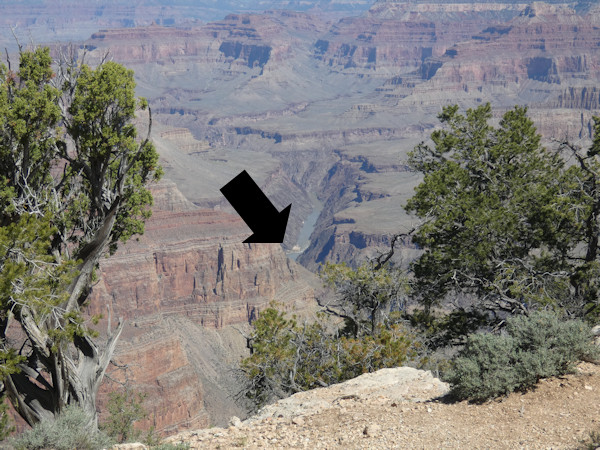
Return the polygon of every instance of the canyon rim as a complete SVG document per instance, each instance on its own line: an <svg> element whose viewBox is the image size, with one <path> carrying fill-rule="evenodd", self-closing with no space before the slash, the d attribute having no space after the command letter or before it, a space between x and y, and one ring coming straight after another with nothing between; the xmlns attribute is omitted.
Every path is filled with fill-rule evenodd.
<svg viewBox="0 0 600 450"><path fill-rule="evenodd" d="M114 367L110 375L148 394L146 406L150 414L146 424L165 434L184 429L226 424L231 415L243 417L246 411L232 400L237 380L230 370L246 351L244 333L255 316L273 299L307 315L314 309L321 285L314 273L326 261L357 264L387 248L392 234L406 231L416 222L401 208L420 179L407 165L407 152L431 134L442 106L456 102L465 109L491 101L498 115L517 104L526 105L546 143L568 137L584 147L590 140L592 117L600 111L600 7L596 2L555 0L546 2L445 0L391 1L310 1L297 11L292 2L270 1L260 10L230 2L142 2L130 6L107 0L94 7L69 0L69 17L59 17L49 1L40 1L30 8L20 8L21 2L7 0L0 8L3 45L12 46L11 26L20 37L29 30L37 42L57 47L74 40L92 64L106 54L135 71L139 95L148 98L155 119L153 137L166 173L165 180L154 186L155 208L144 235L101 263L101 278L94 288L90 313L104 312L107 306L128 321L114 360L127 371ZM250 231L218 190L242 170L248 171L278 210L293 204L284 244L241 244ZM287 254L295 252L304 223L311 214L317 216L306 247L294 263ZM399 257L409 261L417 251L408 242L399 250ZM103 393L114 388L107 380Z"/></svg>

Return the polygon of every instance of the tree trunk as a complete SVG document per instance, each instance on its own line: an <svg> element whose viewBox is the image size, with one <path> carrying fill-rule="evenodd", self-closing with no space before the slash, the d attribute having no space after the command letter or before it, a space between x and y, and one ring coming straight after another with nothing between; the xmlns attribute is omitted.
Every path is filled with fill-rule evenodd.
<svg viewBox="0 0 600 450"><path fill-rule="evenodd" d="M66 406L75 404L81 407L89 417L89 427L96 431L98 427L98 420L96 408L96 397L105 372L114 352L117 341L123 328L122 320L113 331L109 312L107 340L104 350L100 351L97 345L87 336L80 337L76 335L72 343L56 341L48 332L62 326L62 317L57 319L50 316L38 323L29 307L23 306L19 312L18 321L27 338L26 344L31 345L25 362L19 364L20 372L9 376L5 385L9 397L16 410L31 426L40 421L56 418ZM69 298L60 309L67 312L79 309L87 297L87 290L95 267L108 245L119 206L119 199L116 199L106 216L104 223L95 234L94 239L82 248L78 256L84 259L78 268L78 272L69 289ZM25 351L24 344L20 352Z"/></svg>
<svg viewBox="0 0 600 450"><path fill-rule="evenodd" d="M98 417L96 409L96 399L99 388L123 328L123 322L120 321L116 328L110 331L104 350L99 353L97 345L93 343L89 337L76 337L73 342L77 355L77 363L67 356L68 349L65 345L48 359L39 355L19 365L21 372L6 377L5 388L12 403L16 410L31 426L43 420L53 420L68 405L76 404L84 410L89 419L88 426L95 431L98 427Z"/></svg>

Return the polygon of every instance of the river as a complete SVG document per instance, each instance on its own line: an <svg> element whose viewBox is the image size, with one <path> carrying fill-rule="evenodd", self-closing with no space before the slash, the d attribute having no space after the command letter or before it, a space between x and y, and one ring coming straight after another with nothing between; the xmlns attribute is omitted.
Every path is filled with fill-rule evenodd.
<svg viewBox="0 0 600 450"><path fill-rule="evenodd" d="M308 248L310 241L310 237L315 227L318 218L323 208L323 203L319 201L315 195L311 195L311 202L313 206L313 210L307 217L303 223L297 243L287 254L291 259L296 260L298 256Z"/></svg>

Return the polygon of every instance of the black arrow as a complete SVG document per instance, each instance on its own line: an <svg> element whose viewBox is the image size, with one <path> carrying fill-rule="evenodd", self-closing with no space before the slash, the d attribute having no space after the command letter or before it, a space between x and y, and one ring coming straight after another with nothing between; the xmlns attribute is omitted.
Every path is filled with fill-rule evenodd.
<svg viewBox="0 0 600 450"><path fill-rule="evenodd" d="M282 243L284 238L291 206L291 204L280 212L278 211L247 172L244 170L223 187L220 190L236 211L250 228L254 234L245 240L244 243Z"/></svg>

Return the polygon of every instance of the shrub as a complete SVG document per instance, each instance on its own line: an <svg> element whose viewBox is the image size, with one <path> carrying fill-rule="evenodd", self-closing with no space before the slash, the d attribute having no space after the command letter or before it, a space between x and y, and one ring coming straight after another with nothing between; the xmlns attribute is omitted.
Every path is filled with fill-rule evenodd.
<svg viewBox="0 0 600 450"><path fill-rule="evenodd" d="M339 264L326 263L322 268L319 275L323 280L326 286L333 288L337 296L337 300L329 302L325 309L330 314L344 319L345 326L342 332L347 335L357 338L366 335L377 335L377 327L385 322L389 316L390 312L403 306L408 285L407 278L403 272L385 267L375 269L373 263L365 263L355 269L348 267L345 263Z"/></svg>
<svg viewBox="0 0 600 450"><path fill-rule="evenodd" d="M165 443L154 446L150 446L152 450L186 450L190 448L190 445L187 443L179 443L175 444L171 443Z"/></svg>
<svg viewBox="0 0 600 450"><path fill-rule="evenodd" d="M538 312L527 317L521 316L513 318L507 322L506 332L515 338L522 353L521 368L523 378L530 377L534 374L538 377L530 382L534 384L540 379L572 372L576 362L589 357L593 357L598 353L598 349L593 343L593 338L589 326L580 320L562 320L551 312Z"/></svg>
<svg viewBox="0 0 600 450"><path fill-rule="evenodd" d="M583 445L580 448L588 450L595 450L600 447L600 431L590 431L589 434L589 438L586 440L582 440L580 443Z"/></svg>
<svg viewBox="0 0 600 450"><path fill-rule="evenodd" d="M365 335L357 338L328 332L329 324L325 322L326 316L320 315L317 322L298 324L295 318L287 319L284 313L272 307L264 310L254 324L254 332L252 336L252 354L240 362L243 387L237 399L249 399L252 403L251 407L259 408L270 402L298 392L342 382L368 372L372 372L384 368L400 366L409 359L416 356L418 344L411 333L399 323L377 324L374 335Z"/></svg>
<svg viewBox="0 0 600 450"><path fill-rule="evenodd" d="M132 392L129 388L122 392L110 392L107 407L110 415L105 422L101 425L101 429L107 433L111 438L120 443L136 441L141 436L142 432L134 429L134 423L147 417L147 413L142 404L146 394ZM152 429L147 438L150 439L152 434Z"/></svg>
<svg viewBox="0 0 600 450"><path fill-rule="evenodd" d="M534 312L527 317L521 316L507 319L506 335L480 334L470 335L465 346L452 361L452 366L444 377L452 386L452 394L458 399L468 399L474 401L481 401L507 394L516 390L525 390L532 387L542 378L566 374L572 371L576 362L587 357L595 357L599 350L593 345L590 329L585 323L579 320L562 321L552 312Z"/></svg>
<svg viewBox="0 0 600 450"><path fill-rule="evenodd" d="M452 386L452 394L459 399L467 399L479 401L509 393L516 389L520 384L514 367L516 346L514 340L510 337L498 336L490 334L476 334L470 336L464 348L455 359L445 378Z"/></svg>
<svg viewBox="0 0 600 450"><path fill-rule="evenodd" d="M339 382L354 378L363 374L373 372L383 368L400 367L408 360L416 357L418 344L408 330L399 323L386 326L378 325L376 329L377 335L368 335L361 338L342 337L339 341L341 347L336 357L340 362L340 376L332 382Z"/></svg>
<svg viewBox="0 0 600 450"><path fill-rule="evenodd" d="M18 449L35 450L40 449L70 450L74 449L83 450L90 450L108 448L112 443L110 438L103 433L93 431L88 425L88 417L82 409L76 406L69 406L54 420L43 421L35 425L32 429L25 432L13 440L13 445Z"/></svg>
<svg viewBox="0 0 600 450"><path fill-rule="evenodd" d="M15 428L12 422L11 418L8 413L9 409L9 406L7 402L6 395L2 395L0 398L0 441L3 441L9 437L11 433L15 432Z"/></svg>
<svg viewBox="0 0 600 450"><path fill-rule="evenodd" d="M404 316L408 319L411 326L419 331L421 337L429 349L433 351L451 346L455 346L464 344L467 336L488 325L490 321L486 314L476 310L466 310L463 308L458 308L447 314L433 314L432 312L421 309L417 309L410 313L405 313Z"/></svg>

